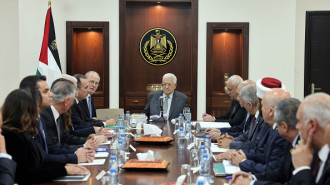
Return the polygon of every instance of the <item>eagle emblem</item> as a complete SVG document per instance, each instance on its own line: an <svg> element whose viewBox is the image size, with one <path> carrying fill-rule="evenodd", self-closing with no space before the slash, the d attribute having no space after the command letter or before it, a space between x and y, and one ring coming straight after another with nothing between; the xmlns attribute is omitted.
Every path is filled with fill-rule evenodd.
<svg viewBox="0 0 330 185"><path fill-rule="evenodd" d="M176 41L174 37L168 30L161 28L154 28L150 30L149 30L145 33L141 39L140 44L140 52L143 59L150 64L155 65L164 65L169 63L174 57L176 53L177 49L177 45Z"/></svg>

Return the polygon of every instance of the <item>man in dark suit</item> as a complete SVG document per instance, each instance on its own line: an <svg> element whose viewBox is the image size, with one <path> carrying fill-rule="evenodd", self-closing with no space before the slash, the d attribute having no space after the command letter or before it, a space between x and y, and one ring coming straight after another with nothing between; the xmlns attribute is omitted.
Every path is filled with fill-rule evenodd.
<svg viewBox="0 0 330 185"><path fill-rule="evenodd" d="M224 115L218 116L213 116L209 114L204 114L202 115L203 119L203 121L208 122L214 122L212 121L219 122L229 122L230 125L233 126L241 124L246 116L246 110L240 106L239 102L237 100L237 88L239 84L243 82L243 80L240 76L236 75L232 75L227 81L227 94L231 97L232 101L230 110Z"/></svg>
<svg viewBox="0 0 330 185"><path fill-rule="evenodd" d="M278 88L274 88L264 94L262 101L262 111L264 120L267 124L273 128L270 131L265 147L264 152L261 153L248 151L248 152L239 151L238 153L233 155L231 159L233 164L239 166L242 171L250 172L255 173L259 173L273 169L277 168L279 164L279 160L283 157L284 154L288 149L290 145L289 142L282 137L280 135L276 128L275 120L274 115L274 108L277 103L286 98L290 98L290 94L285 90Z"/></svg>
<svg viewBox="0 0 330 185"><path fill-rule="evenodd" d="M1 128L2 124L2 115L0 111L0 176L1 182L0 180L0 185L10 185L14 184L15 175L16 167L16 162L12 160L12 156L8 154L7 155L5 140L4 136L1 134L2 130Z"/></svg>
<svg viewBox="0 0 330 185"><path fill-rule="evenodd" d="M89 83L88 94L87 98L83 101L85 102L84 105L86 106L85 108L87 115L91 118L95 118L97 117L96 112L95 105L94 107L93 95L96 91L100 84L100 77L98 73L94 71L90 71L85 74Z"/></svg>
<svg viewBox="0 0 330 185"><path fill-rule="evenodd" d="M34 139L39 143L46 155L45 156L47 161L55 161L63 163L69 163L88 162L86 152L89 151L85 148L80 148L76 150L66 149L62 149L54 144L49 139L47 143L47 136L44 130L44 125L41 120L38 128L39 134ZM51 106L53 94L50 91L50 89L46 81L46 77L44 76L31 75L22 79L20 83L20 88L23 89L39 90L42 99L39 108L39 112Z"/></svg>
<svg viewBox="0 0 330 185"><path fill-rule="evenodd" d="M188 106L188 100L187 96L178 91L176 91L177 79L175 75L171 73L168 73L163 76L162 83L162 90L154 92L148 94L148 96L147 100L148 100L147 104L144 109L144 113L149 117L153 115L160 115L161 107L160 100L161 102L161 97L165 97L163 98L163 107L164 115L166 115L169 121L170 120L171 120L178 117L181 112L182 114L184 106Z"/></svg>
<svg viewBox="0 0 330 185"><path fill-rule="evenodd" d="M296 146L292 151L292 162L295 168L293 175L291 179L291 184L296 185L311 185L315 184L320 185L326 185L330 184L330 179L329 172L330 174L329 155L329 147L326 140L325 135L325 131L326 127L330 124L330 95L323 93L316 93L306 97L302 102L298 109L297 116L298 122L297 126L296 126L300 133L302 138ZM313 155L313 154L315 149L318 152Z"/></svg>
<svg viewBox="0 0 330 185"><path fill-rule="evenodd" d="M295 147L299 139L298 131L296 128L297 121L296 116L297 111L300 104L299 100L292 98L288 98L279 102L275 107L275 118L278 131L282 137L291 143L291 147L287 150L282 158L279 163L279 167L273 170L267 171L253 175L252 176L243 172L238 172L233 175L233 183L245 185L253 184L256 185L265 185L288 184L290 179L292 175L294 168L291 161L291 155L290 150Z"/></svg>
<svg viewBox="0 0 330 185"><path fill-rule="evenodd" d="M85 75L77 74L74 76L77 80L77 84L78 92L75 97L76 97L75 102L74 100L73 105L71 108L71 119L73 126L75 129L84 128L87 126L94 126L101 127L110 126L115 124L115 120L111 119L105 121L93 119L87 116L85 112L85 107L83 104L82 100L85 100L88 95L88 92L89 84Z"/></svg>
<svg viewBox="0 0 330 185"><path fill-rule="evenodd" d="M76 150L84 145L89 146L95 149L98 147L98 143L92 138L88 139L85 137L80 137L70 134L65 130L63 121L62 114L68 111L72 105L75 100L75 95L76 91L73 83L69 81L64 79L59 80L54 82L52 86L51 91L53 94L53 105L47 108L41 112L41 120L45 125L45 129L48 140L53 143L63 148L71 149ZM95 153L88 153L89 157L93 157Z"/></svg>

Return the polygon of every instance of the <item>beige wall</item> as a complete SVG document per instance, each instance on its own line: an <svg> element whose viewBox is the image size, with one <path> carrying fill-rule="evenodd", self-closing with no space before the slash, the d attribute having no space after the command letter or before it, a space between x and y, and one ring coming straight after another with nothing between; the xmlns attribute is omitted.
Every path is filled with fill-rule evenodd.
<svg viewBox="0 0 330 185"><path fill-rule="evenodd" d="M205 112L206 100L206 26L207 22L250 22L249 71L249 78L255 80L267 76L280 78L292 95L301 99L303 92L304 35L305 10L330 9L330 3L326 0L275 0L203 0L199 0L198 67L198 116ZM42 38L47 7L47 0L0 0L0 15L1 25L7 25L5 29L0 30L1 43L0 68L2 73L1 84L6 87L1 89L0 96L1 104L8 92L17 87L19 82L24 76L35 73L37 67ZM66 21L110 21L110 108L119 107L119 0L100 0L96 1L86 0L57 0L52 2L52 7L58 46L63 71L66 72Z"/></svg>
<svg viewBox="0 0 330 185"><path fill-rule="evenodd" d="M18 33L19 26L18 11L18 0L9 0L11 1L0 0L0 22L1 26L0 37L0 72L1 76L0 81L1 86L0 89L0 106L2 105L6 97L6 95L14 89L18 88L19 82L19 75L20 71L19 60L19 53L18 46L19 42Z"/></svg>

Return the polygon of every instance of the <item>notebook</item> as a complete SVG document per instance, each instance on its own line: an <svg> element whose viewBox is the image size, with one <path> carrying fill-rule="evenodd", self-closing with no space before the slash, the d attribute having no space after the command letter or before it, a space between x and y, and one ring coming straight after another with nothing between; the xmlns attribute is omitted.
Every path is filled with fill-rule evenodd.
<svg viewBox="0 0 330 185"><path fill-rule="evenodd" d="M241 171L240 168L234 165L230 164L231 163L227 160L223 160L223 163L215 163L213 164L213 168L215 176L223 176L232 175L234 173Z"/></svg>

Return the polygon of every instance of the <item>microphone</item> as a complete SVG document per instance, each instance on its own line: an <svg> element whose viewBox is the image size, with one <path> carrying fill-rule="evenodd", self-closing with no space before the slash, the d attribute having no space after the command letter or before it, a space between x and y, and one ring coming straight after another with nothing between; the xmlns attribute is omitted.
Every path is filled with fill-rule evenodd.
<svg viewBox="0 0 330 185"><path fill-rule="evenodd" d="M163 108L163 102L164 96L160 96L159 98L160 102L160 107L162 111Z"/></svg>

